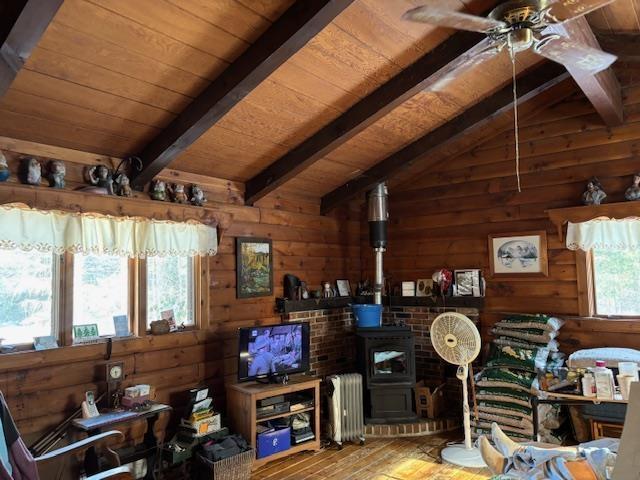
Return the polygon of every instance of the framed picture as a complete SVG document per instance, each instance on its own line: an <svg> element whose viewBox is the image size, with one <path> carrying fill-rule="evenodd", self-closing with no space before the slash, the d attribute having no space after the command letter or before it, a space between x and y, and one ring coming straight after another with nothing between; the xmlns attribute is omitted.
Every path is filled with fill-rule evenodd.
<svg viewBox="0 0 640 480"><path fill-rule="evenodd" d="M51 349L59 347L57 340L52 336L39 336L34 338L34 349L38 351Z"/></svg>
<svg viewBox="0 0 640 480"><path fill-rule="evenodd" d="M129 327L128 315L118 315L113 317L115 332L115 337L126 337L131 336L131 333Z"/></svg>
<svg viewBox="0 0 640 480"><path fill-rule="evenodd" d="M416 296L421 297L432 296L434 295L433 288L434 284L433 279L418 279L416 283Z"/></svg>
<svg viewBox="0 0 640 480"><path fill-rule="evenodd" d="M481 271L478 269L466 269L462 270L454 270L454 283L455 287L454 292L455 296L471 296L478 297L482 296L482 286Z"/></svg>
<svg viewBox="0 0 640 480"><path fill-rule="evenodd" d="M411 296L415 296L416 294L416 282L412 281L403 281L401 284L401 293L403 297Z"/></svg>
<svg viewBox="0 0 640 480"><path fill-rule="evenodd" d="M346 280L336 280L337 292L339 297L351 296L351 291L350 284L349 280L345 279Z"/></svg>
<svg viewBox="0 0 640 480"><path fill-rule="evenodd" d="M99 339L99 333L97 324L84 324L80 325L73 325L73 333L74 343L93 343Z"/></svg>
<svg viewBox="0 0 640 480"><path fill-rule="evenodd" d="M532 277L543 277L548 275L547 238L546 231L525 232L498 234L490 235L488 240L489 244L490 270L491 276L495 278L510 278L514 279Z"/></svg>
<svg viewBox="0 0 640 480"><path fill-rule="evenodd" d="M238 237L236 240L236 272L237 282L236 289L238 298L247 298L273 295L273 266L272 243L271 239L264 239L248 237Z"/></svg>

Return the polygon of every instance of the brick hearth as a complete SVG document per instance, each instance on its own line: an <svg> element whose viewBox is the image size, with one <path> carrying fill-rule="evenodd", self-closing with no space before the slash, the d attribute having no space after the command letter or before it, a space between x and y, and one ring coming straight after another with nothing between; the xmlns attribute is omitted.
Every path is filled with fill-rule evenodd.
<svg viewBox="0 0 640 480"><path fill-rule="evenodd" d="M448 419L432 420L423 419L416 423L385 425L365 425L365 437L398 437L421 436L432 435L458 429L461 425L459 420L452 418L446 418Z"/></svg>

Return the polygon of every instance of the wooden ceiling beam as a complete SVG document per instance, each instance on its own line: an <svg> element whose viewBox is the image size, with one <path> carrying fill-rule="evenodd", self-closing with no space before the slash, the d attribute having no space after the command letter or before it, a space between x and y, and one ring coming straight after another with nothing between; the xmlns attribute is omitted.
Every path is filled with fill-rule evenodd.
<svg viewBox="0 0 640 480"><path fill-rule="evenodd" d="M466 110L453 119L421 137L378 163L362 174L323 196L321 203L321 213L325 214L334 208L362 193L369 190L378 183L384 181L437 150L458 140L473 131L484 128L497 117L513 109L513 95L512 86L508 85L497 92ZM549 62L529 72L517 81L518 89L518 104L527 102L570 78L570 74L559 64Z"/></svg>
<svg viewBox="0 0 640 480"><path fill-rule="evenodd" d="M246 182L245 200L246 204L252 204L300 173L419 92L448 79L462 66L468 68L478 61L483 51L488 45L483 34L461 31L456 33L384 84L352 106L345 112Z"/></svg>
<svg viewBox="0 0 640 480"><path fill-rule="evenodd" d="M567 69L605 123L610 126L615 126L623 123L623 108L621 88L615 73L611 67L595 75L579 68L568 67ZM602 49L585 17L583 16L570 21L548 27L548 31L562 36L597 49Z"/></svg>
<svg viewBox="0 0 640 480"><path fill-rule="evenodd" d="M18 73L29 57L63 2L63 0L16 0L4 2L0 7L0 98L5 94L13 82Z"/></svg>
<svg viewBox="0 0 640 480"><path fill-rule="evenodd" d="M640 33L633 33L626 32L622 33L597 33L596 37L603 50L618 56L618 61L626 63L640 63Z"/></svg>
<svg viewBox="0 0 640 480"><path fill-rule="evenodd" d="M352 0L314 0L296 2L285 12L235 61L224 71L177 117L147 145L137 156L142 159L142 170L132 172L132 184L137 188L141 188L152 179L175 158L215 124L231 109L329 24L337 16L354 1Z"/></svg>

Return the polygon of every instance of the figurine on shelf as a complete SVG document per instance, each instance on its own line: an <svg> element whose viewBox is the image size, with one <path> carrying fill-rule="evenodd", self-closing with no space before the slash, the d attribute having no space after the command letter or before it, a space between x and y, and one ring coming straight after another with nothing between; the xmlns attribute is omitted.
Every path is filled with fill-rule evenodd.
<svg viewBox="0 0 640 480"><path fill-rule="evenodd" d="M121 172L122 173L117 173L114 179L115 187L115 191L116 195L124 197L132 197L132 190L130 186L130 179L125 173Z"/></svg>
<svg viewBox="0 0 640 480"><path fill-rule="evenodd" d="M170 195L172 202L182 204L188 204L189 202L185 189L184 185L175 183L167 185L167 189Z"/></svg>
<svg viewBox="0 0 640 480"><path fill-rule="evenodd" d="M98 188L91 190L92 192L110 195L114 195L113 178L112 172L107 166L100 164L97 165L89 166L85 168L85 178L90 184Z"/></svg>
<svg viewBox="0 0 640 480"><path fill-rule="evenodd" d="M334 291L332 287L330 282L324 282L322 283L323 289L322 297L325 298L330 298L335 296Z"/></svg>
<svg viewBox="0 0 640 480"><path fill-rule="evenodd" d="M165 182L161 180L152 180L149 193L151 200L162 201L167 201L167 191Z"/></svg>
<svg viewBox="0 0 640 480"><path fill-rule="evenodd" d="M66 167L63 161L59 160L51 160L48 165L48 178L50 187L58 189L62 189L65 187L65 183Z"/></svg>
<svg viewBox="0 0 640 480"><path fill-rule="evenodd" d="M203 206L207 201L203 190L196 184L191 185L190 197L190 201L192 205L199 206Z"/></svg>
<svg viewBox="0 0 640 480"><path fill-rule="evenodd" d="M592 177L589 181L587 185L587 190L583 193L582 200L584 205L600 205L604 200L607 196L602 187L602 186L596 177Z"/></svg>
<svg viewBox="0 0 640 480"><path fill-rule="evenodd" d="M1 150L0 152L0 182L3 182L7 180L10 176L10 171L8 165L7 160L3 152Z"/></svg>
<svg viewBox="0 0 640 480"><path fill-rule="evenodd" d="M640 173L636 173L633 178L633 184L626 190L625 195L626 200L633 201L640 200Z"/></svg>
<svg viewBox="0 0 640 480"><path fill-rule="evenodd" d="M23 157L20 162L20 180L24 183L32 185L39 185L41 181L42 172L41 165L37 159L32 157Z"/></svg>

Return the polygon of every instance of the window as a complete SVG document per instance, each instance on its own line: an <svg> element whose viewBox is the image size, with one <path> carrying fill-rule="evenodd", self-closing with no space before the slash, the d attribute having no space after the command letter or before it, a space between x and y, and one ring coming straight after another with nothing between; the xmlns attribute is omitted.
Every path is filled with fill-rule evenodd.
<svg viewBox="0 0 640 480"><path fill-rule="evenodd" d="M97 323L100 336L110 336L115 334L113 317L120 315L129 315L129 262L127 258L107 255L86 255L76 254L73 261L73 325Z"/></svg>
<svg viewBox="0 0 640 480"><path fill-rule="evenodd" d="M640 250L636 249L620 250L606 250L594 248L592 252L593 272L593 286L595 301L595 314L603 316L640 316Z"/></svg>
<svg viewBox="0 0 640 480"><path fill-rule="evenodd" d="M163 311L173 309L176 325L193 325L195 316L195 292L194 257L151 257L146 260L147 308L146 315L148 328L152 321L160 319Z"/></svg>
<svg viewBox="0 0 640 480"><path fill-rule="evenodd" d="M6 250L0 250L0 336L5 344L11 345L32 343L35 336L56 335L57 301L57 290L58 280L57 256L50 253L44 253L36 251Z"/></svg>

